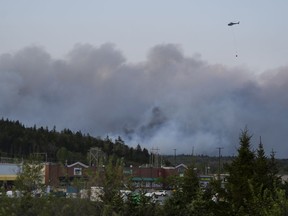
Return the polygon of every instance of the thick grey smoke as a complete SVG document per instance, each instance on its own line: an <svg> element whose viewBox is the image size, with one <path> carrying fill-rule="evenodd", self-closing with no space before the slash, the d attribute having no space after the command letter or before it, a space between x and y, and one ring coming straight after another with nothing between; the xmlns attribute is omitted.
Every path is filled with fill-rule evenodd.
<svg viewBox="0 0 288 216"><path fill-rule="evenodd" d="M177 149L177 153L191 154L193 148L196 154L217 155L217 147L224 147L222 153L226 155L233 155L238 145L238 137L242 129L247 126L249 130L253 135L253 142L257 148L260 135L267 154L273 149L278 157L287 157L288 105L288 68L283 67L257 75L243 67L230 68L224 65L212 65L202 60L199 56L189 57L185 56L179 47L171 44L159 45L151 49L145 62L133 63L128 63L122 53L111 44L104 44L98 47L87 44L78 44L73 49L64 59L53 59L42 47L28 47L12 54L1 54L0 59L0 115L11 120L18 120L28 126L46 126L60 130L68 128L74 131L80 131L96 136L121 136L127 144L134 146L138 144L148 149L159 148L161 153L168 154L173 154L173 149Z"/></svg>

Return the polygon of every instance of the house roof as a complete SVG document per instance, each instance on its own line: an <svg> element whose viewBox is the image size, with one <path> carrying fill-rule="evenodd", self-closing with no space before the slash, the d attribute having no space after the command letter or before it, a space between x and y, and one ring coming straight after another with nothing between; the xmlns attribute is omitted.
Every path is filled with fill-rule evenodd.
<svg viewBox="0 0 288 216"><path fill-rule="evenodd" d="M88 168L89 166L84 164L80 162L76 162L74 163L66 166L69 167L73 167L78 165L84 167L84 168Z"/></svg>
<svg viewBox="0 0 288 216"><path fill-rule="evenodd" d="M168 170L174 170L176 168L174 167L166 167L163 166L160 168L164 169L168 169L166 170L170 169Z"/></svg>
<svg viewBox="0 0 288 216"><path fill-rule="evenodd" d="M182 163L178 165L174 168L178 168L177 169L181 167L186 168L184 169L188 169L188 167L184 164Z"/></svg>
<svg viewBox="0 0 288 216"><path fill-rule="evenodd" d="M0 164L0 176L7 175L17 175L20 171L21 173L21 165L19 164Z"/></svg>

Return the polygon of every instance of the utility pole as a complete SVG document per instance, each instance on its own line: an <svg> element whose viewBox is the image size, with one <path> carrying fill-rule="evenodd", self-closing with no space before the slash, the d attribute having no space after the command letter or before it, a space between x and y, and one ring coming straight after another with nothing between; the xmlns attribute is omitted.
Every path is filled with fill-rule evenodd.
<svg viewBox="0 0 288 216"><path fill-rule="evenodd" d="M100 162L100 158L102 154L101 153L101 149L97 147L94 147L90 148L90 149L88 153L89 155L89 166L96 166L98 167Z"/></svg>
<svg viewBox="0 0 288 216"><path fill-rule="evenodd" d="M194 158L194 144L192 147L192 151L191 154L192 152L191 159L192 164L194 164L195 166L196 162L195 164L196 158L195 156Z"/></svg>
<svg viewBox="0 0 288 216"><path fill-rule="evenodd" d="M152 148L151 151L151 165L155 167L159 167L159 152L158 154L159 148Z"/></svg>
<svg viewBox="0 0 288 216"><path fill-rule="evenodd" d="M174 163L176 167L176 150L178 149L174 149Z"/></svg>
<svg viewBox="0 0 288 216"><path fill-rule="evenodd" d="M219 156L218 161L219 159L218 164L219 162L218 167L218 180L220 180L221 168L221 151L223 148L224 147L219 147L217 148L219 152Z"/></svg>

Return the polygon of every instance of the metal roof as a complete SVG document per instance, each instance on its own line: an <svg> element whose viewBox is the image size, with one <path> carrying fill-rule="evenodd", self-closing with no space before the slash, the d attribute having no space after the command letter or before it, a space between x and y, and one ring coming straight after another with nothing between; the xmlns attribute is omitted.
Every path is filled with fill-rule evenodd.
<svg viewBox="0 0 288 216"><path fill-rule="evenodd" d="M12 181L16 180L17 176L21 171L22 169L22 165L20 164L0 163L0 181Z"/></svg>
<svg viewBox="0 0 288 216"><path fill-rule="evenodd" d="M1 164L0 162L0 176L5 175L17 175L20 171L21 173L22 168L21 170L21 164Z"/></svg>

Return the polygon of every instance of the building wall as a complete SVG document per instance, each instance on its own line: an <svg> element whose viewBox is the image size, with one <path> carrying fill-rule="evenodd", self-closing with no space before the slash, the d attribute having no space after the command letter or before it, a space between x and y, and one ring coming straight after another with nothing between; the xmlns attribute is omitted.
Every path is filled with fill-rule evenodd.
<svg viewBox="0 0 288 216"><path fill-rule="evenodd" d="M63 175L64 175L65 171L65 167L61 165L54 163L46 163L45 166L45 185L56 186L60 185L59 184L59 177Z"/></svg>
<svg viewBox="0 0 288 216"><path fill-rule="evenodd" d="M135 177L139 177L154 178L158 178L162 175L161 168L145 167L140 167L138 168L134 168L133 172L133 176Z"/></svg>
<svg viewBox="0 0 288 216"><path fill-rule="evenodd" d="M97 170L97 167L89 167L84 164L80 163L71 164L66 166L61 164L55 163L44 163L43 174L43 183L48 186L57 187L62 186L61 181L70 181L76 178L84 178L84 179L88 176L92 175L96 175L97 172L104 172L103 168ZM172 167L156 167L148 166L132 167L133 166L124 168L124 173L126 180L134 177L140 179L147 179L147 182L141 182L148 187L159 186L159 181L156 181L160 178L164 179L172 175L178 175L176 168ZM15 180L19 171L19 164L9 164L11 165L4 164L0 164L0 179L5 177L6 178L9 174L13 174L13 180ZM81 170L81 173L75 173L75 169ZM99 175L103 177L103 173ZM9 168L12 167L13 169Z"/></svg>
<svg viewBox="0 0 288 216"><path fill-rule="evenodd" d="M96 167L81 166L81 164L74 163L76 164L72 166L70 165L67 166L55 163L47 163L45 166L45 184L47 185L54 186L56 187L60 185L61 181L65 179L69 181L69 180L73 180L75 178L86 178L88 174L88 172L92 174L93 176L96 172Z"/></svg>

